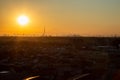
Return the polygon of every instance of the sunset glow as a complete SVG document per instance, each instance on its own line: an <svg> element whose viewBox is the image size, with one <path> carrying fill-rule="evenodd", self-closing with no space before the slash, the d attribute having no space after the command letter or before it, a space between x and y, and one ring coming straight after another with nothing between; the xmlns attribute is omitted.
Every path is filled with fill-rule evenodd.
<svg viewBox="0 0 120 80"><path fill-rule="evenodd" d="M72 35L91 36L106 36L119 35L120 37L120 8L119 10L120 4L120 0L0 0L0 35L7 34L9 35L14 34L24 34L22 33L31 34L40 34L42 35L44 25L45 27L46 25L46 34L49 35L57 36Z"/></svg>

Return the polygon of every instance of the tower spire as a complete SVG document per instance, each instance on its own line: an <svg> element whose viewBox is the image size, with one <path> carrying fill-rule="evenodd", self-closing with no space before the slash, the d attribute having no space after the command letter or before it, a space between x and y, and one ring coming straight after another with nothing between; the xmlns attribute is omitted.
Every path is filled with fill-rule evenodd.
<svg viewBox="0 0 120 80"><path fill-rule="evenodd" d="M44 25L43 35L42 35L44 38L46 31L46 29Z"/></svg>

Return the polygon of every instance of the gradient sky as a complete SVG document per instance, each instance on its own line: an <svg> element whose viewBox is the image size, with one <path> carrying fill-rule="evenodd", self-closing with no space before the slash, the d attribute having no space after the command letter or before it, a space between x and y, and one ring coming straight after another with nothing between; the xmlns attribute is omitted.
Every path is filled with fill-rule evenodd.
<svg viewBox="0 0 120 80"><path fill-rule="evenodd" d="M42 34L44 26L46 26L46 34L49 35L70 35L74 34L83 35L93 36L100 35L106 35L104 36L111 35L120 35L120 0L0 0L0 34ZM30 19L30 22L26 27L22 28L19 26L16 20L19 15L21 15L23 14L27 15Z"/></svg>

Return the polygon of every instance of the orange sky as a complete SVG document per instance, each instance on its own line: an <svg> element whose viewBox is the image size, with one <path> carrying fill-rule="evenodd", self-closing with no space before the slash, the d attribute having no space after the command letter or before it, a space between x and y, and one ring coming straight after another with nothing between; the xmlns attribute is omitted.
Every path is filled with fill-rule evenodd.
<svg viewBox="0 0 120 80"><path fill-rule="evenodd" d="M94 36L101 35L105 36L110 35L120 35L120 8L119 10L120 5L120 1L118 0L99 0L101 1L95 0L0 0L0 34L38 34L42 35L44 27L45 25L46 29L46 35L71 35L75 34L82 35ZM23 14L24 14L29 17L30 21L29 24L24 27L21 27L17 22L17 18Z"/></svg>

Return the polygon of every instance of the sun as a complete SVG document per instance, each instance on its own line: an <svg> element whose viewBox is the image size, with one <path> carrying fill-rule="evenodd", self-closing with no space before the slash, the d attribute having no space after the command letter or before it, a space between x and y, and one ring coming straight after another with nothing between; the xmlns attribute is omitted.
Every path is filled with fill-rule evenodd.
<svg viewBox="0 0 120 80"><path fill-rule="evenodd" d="M19 25L23 26L28 24L29 22L29 18L27 16L23 15L22 15L18 17L17 21L19 24Z"/></svg>

